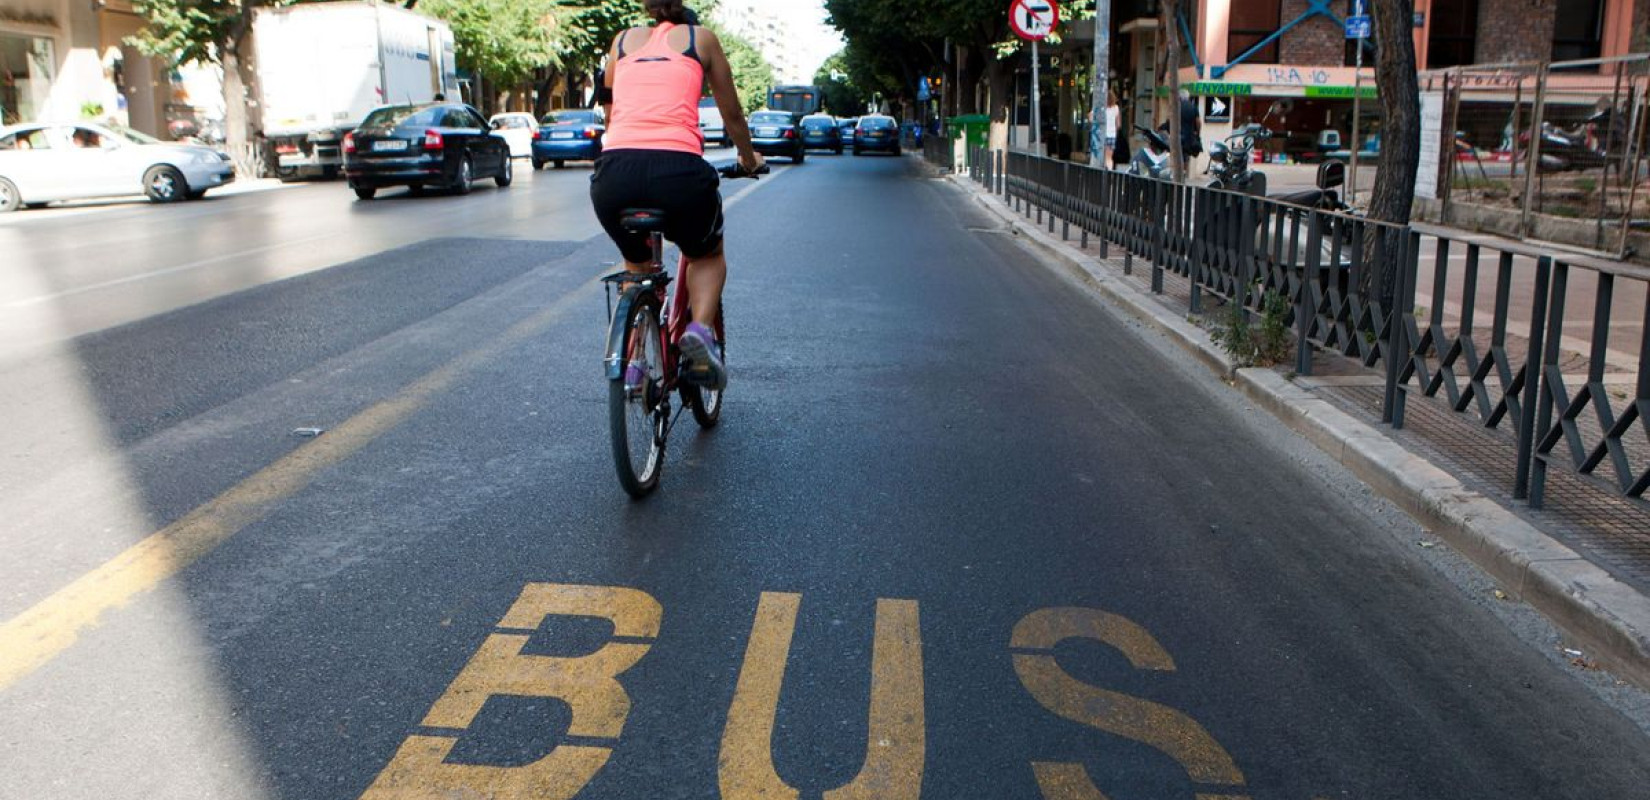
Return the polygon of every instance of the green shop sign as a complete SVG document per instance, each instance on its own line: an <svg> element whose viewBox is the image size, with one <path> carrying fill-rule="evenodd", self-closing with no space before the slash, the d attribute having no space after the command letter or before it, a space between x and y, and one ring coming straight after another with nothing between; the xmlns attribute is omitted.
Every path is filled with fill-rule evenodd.
<svg viewBox="0 0 1650 800"><path fill-rule="evenodd" d="M1356 90L1357 96L1366 99L1374 99L1378 96L1376 86L1363 86L1359 87L1347 86L1306 86L1303 94L1307 98L1345 99L1353 98Z"/></svg>
<svg viewBox="0 0 1650 800"><path fill-rule="evenodd" d="M1194 96L1248 96L1253 94L1253 85L1248 83L1241 83L1206 81L1182 83L1181 88ZM1166 97L1168 93L1168 86L1159 86L1156 93L1160 97Z"/></svg>

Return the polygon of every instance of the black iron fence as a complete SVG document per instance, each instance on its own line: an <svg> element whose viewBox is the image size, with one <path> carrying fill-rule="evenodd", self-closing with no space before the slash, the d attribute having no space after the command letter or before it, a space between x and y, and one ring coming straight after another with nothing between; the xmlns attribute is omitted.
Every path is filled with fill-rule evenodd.
<svg viewBox="0 0 1650 800"><path fill-rule="evenodd" d="M1596 478L1626 497L1643 498L1650 483L1650 270L1590 259L1558 257L1521 245L1423 225L1395 225L1263 197L1175 183L1026 154L977 148L967 151L962 167L967 176L1048 231L1087 247L1093 237L1104 259L1117 247L1126 273L1147 268L1151 290L1163 294L1166 275L1178 275L1189 285L1189 312L1200 315L1210 294L1245 319L1282 310L1295 346L1294 372L1312 374L1314 351L1348 356L1383 377L1382 422L1402 428L1410 395L1434 397L1485 427L1504 431L1515 497L1541 507L1550 469ZM924 151L931 164L952 169L951 143L935 139Z"/></svg>

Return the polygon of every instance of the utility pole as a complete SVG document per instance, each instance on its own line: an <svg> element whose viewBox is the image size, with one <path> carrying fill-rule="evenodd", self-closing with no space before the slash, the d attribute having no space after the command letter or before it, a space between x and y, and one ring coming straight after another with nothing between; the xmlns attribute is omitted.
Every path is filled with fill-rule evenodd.
<svg viewBox="0 0 1650 800"><path fill-rule="evenodd" d="M1109 103L1109 42L1111 11L1111 0L1096 0L1093 53L1094 71L1092 91L1092 116L1090 142L1090 164L1103 168L1110 155L1104 140ZM1120 129L1117 135L1123 135Z"/></svg>

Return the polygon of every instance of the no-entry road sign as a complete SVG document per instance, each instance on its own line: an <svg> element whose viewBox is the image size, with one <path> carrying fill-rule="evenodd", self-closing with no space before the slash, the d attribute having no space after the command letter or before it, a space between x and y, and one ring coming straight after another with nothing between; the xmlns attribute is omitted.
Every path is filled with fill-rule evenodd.
<svg viewBox="0 0 1650 800"><path fill-rule="evenodd" d="M1059 9L1054 0L1013 0L1009 13L1011 29L1020 37L1032 41L1039 41L1047 37L1053 32L1059 21Z"/></svg>

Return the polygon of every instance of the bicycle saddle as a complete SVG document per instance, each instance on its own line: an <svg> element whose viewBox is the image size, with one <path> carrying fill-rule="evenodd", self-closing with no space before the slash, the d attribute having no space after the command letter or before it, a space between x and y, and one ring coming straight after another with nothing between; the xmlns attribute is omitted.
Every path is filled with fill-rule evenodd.
<svg viewBox="0 0 1650 800"><path fill-rule="evenodd" d="M624 209L621 213L621 227L627 230L637 232L649 232L661 230L664 223L664 211L659 209L638 208Z"/></svg>

